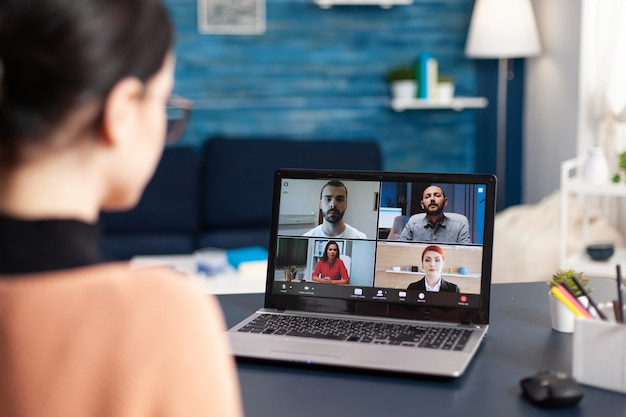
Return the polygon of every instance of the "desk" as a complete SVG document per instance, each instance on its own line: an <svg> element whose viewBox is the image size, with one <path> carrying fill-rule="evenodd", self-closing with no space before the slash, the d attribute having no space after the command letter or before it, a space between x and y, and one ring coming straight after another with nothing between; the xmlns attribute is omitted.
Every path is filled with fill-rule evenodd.
<svg viewBox="0 0 626 417"><path fill-rule="evenodd" d="M571 368L572 346L572 335L559 333L551 330L548 299L548 288L544 282L536 283L498 284L492 285L491 327L480 350L464 375L456 380L444 381L425 378L352 373L345 371L293 368L263 364L239 363L238 369L246 416L332 417L371 416L415 417L456 416L475 417L496 416L500 417L557 416L623 416L626 412L626 395L584 386L584 398L576 408L557 410L547 410L536 408L520 398L519 380L540 370L549 369L569 372ZM263 305L263 294L219 295L228 326L232 326ZM596 302L615 295L614 280L592 280Z"/></svg>

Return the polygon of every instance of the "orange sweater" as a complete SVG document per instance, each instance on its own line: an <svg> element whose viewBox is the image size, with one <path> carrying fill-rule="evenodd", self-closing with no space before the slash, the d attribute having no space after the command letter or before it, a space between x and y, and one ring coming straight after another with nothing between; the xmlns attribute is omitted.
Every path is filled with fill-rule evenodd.
<svg viewBox="0 0 626 417"><path fill-rule="evenodd" d="M56 272L10 277L0 277L0 417L60 417L227 416L242 416L242 411L234 361L229 353L222 315L215 298L202 295L191 281L176 272L162 268L131 270L124 264L109 264Z"/></svg>

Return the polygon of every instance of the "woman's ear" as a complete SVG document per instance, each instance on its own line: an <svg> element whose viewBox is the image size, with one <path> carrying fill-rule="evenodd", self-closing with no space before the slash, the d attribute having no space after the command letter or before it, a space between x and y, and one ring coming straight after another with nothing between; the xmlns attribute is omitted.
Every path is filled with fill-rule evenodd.
<svg viewBox="0 0 626 417"><path fill-rule="evenodd" d="M103 139L106 145L111 146L119 145L129 138L134 140L137 128L136 124L138 120L137 113L139 105L144 89L144 85L139 79L132 77L128 77L118 81L108 95L104 103L101 131Z"/></svg>

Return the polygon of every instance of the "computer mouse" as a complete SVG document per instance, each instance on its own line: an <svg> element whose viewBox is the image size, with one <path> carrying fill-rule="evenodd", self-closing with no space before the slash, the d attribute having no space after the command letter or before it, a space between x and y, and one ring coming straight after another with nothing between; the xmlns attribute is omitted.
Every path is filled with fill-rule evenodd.
<svg viewBox="0 0 626 417"><path fill-rule="evenodd" d="M574 406L579 403L583 396L583 391L576 379L564 372L542 371L532 376L524 378L520 381L520 384L524 397L537 406L549 408L561 408Z"/></svg>

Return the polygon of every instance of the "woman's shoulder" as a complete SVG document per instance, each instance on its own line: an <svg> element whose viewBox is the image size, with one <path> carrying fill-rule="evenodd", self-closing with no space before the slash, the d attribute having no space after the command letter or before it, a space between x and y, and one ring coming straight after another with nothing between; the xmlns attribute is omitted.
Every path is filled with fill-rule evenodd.
<svg viewBox="0 0 626 417"><path fill-rule="evenodd" d="M164 310L169 314L183 314L190 309L205 309L211 304L210 297L204 295L190 277L169 268L155 267L132 269L125 263L112 263L50 272L5 276L0 279L0 297L8 302L52 300L66 308L79 308L93 306L112 311L122 309L128 313L149 309Z"/></svg>
<svg viewBox="0 0 626 417"><path fill-rule="evenodd" d="M459 292L460 290L459 286L449 281L445 280L442 277L442 286L445 285L447 289L448 292Z"/></svg>
<svg viewBox="0 0 626 417"><path fill-rule="evenodd" d="M425 277L424 277L419 280L414 282L413 282L408 285L407 289L419 289L420 287L424 287L425 289L424 281L425 283Z"/></svg>

